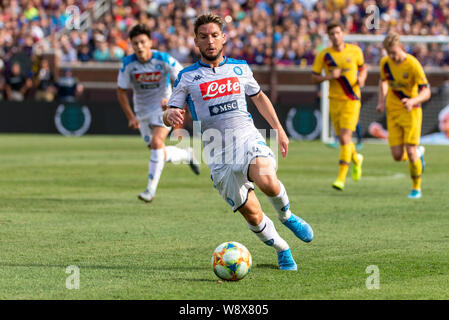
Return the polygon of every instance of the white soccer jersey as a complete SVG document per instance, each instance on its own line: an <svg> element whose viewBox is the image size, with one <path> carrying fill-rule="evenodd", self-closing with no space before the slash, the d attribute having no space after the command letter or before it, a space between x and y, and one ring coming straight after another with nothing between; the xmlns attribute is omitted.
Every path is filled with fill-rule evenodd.
<svg viewBox="0 0 449 320"><path fill-rule="evenodd" d="M134 111L138 117L142 117L154 112L162 113L160 101L164 98L168 99L172 92L171 80L175 81L183 67L178 61L168 54L156 50L152 50L152 56L150 60L145 63L138 62L136 54L132 54L122 59L122 66L118 75L117 86L123 89L133 89L133 97Z"/></svg>
<svg viewBox="0 0 449 320"><path fill-rule="evenodd" d="M181 71L174 85L174 89L168 104L171 107L183 108L187 101L193 120L201 121L201 129L203 133L209 129L215 129L220 132L225 149L227 147L225 137L230 131L238 132L237 139L242 140L250 136L260 135L254 125L252 117L247 108L246 95L251 96L257 95L260 91L260 87L254 77L249 65L243 60L238 60L225 57L223 62L217 67L213 68L199 61ZM234 141L234 145L239 143Z"/></svg>

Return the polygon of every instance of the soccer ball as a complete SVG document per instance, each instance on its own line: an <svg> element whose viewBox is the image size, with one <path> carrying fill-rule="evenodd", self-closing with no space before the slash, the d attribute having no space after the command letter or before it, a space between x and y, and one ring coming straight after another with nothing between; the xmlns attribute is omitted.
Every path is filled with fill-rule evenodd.
<svg viewBox="0 0 449 320"><path fill-rule="evenodd" d="M252 260L251 254L245 246L237 242L226 242L219 245L215 250L212 256L212 266L215 274L220 278L224 280L237 281L243 279L250 271Z"/></svg>

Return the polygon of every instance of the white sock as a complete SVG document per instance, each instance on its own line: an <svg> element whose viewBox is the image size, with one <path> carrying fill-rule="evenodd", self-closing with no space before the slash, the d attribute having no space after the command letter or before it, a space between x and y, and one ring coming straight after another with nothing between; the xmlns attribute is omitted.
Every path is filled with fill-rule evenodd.
<svg viewBox="0 0 449 320"><path fill-rule="evenodd" d="M190 153L187 149L183 149L173 146L167 146L165 147L166 155L165 162L182 163L187 163L189 162L191 158L191 154Z"/></svg>
<svg viewBox="0 0 449 320"><path fill-rule="evenodd" d="M276 230L272 220L267 217L263 212L263 218L260 224L256 226L250 225L248 222L247 224L250 230L254 232L257 237L263 242L269 246L274 247L278 252L283 251L289 249L289 246L285 240L281 238Z"/></svg>
<svg viewBox="0 0 449 320"><path fill-rule="evenodd" d="M151 154L149 164L149 179L147 189L152 193L153 197L156 193L157 186L165 163L164 158L164 149L160 148L162 149L151 149Z"/></svg>
<svg viewBox="0 0 449 320"><path fill-rule="evenodd" d="M291 215L289 200L286 190L284 186L281 181L279 181L280 185L280 192L277 196L273 197L267 197L270 202L273 206L277 213L278 219L283 223L289 219Z"/></svg>

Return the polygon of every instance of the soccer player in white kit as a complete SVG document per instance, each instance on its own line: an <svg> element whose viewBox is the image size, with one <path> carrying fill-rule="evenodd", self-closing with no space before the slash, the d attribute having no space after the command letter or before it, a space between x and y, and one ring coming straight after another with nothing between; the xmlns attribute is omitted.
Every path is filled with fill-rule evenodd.
<svg viewBox="0 0 449 320"><path fill-rule="evenodd" d="M165 146L165 141L171 128L164 125L162 119L163 111L172 91L171 80L175 80L183 67L179 62L168 54L152 49L151 33L149 27L143 24L138 24L131 29L129 33L131 44L135 53L128 56L123 59L117 82L118 87L117 94L120 105L128 120L129 127L135 130L139 129L142 137L150 149L151 154L149 164L148 185L144 192L139 194L138 198L145 202L151 202L155 196L157 187L165 162L188 163L195 174L200 174L200 167L194 159L192 149L183 149L173 146ZM133 88L133 102L135 115L130 105L127 94L129 88Z"/></svg>
<svg viewBox="0 0 449 320"><path fill-rule="evenodd" d="M223 57L223 47L226 41L221 17L211 14L204 14L195 20L195 43L201 54L200 61L182 70L175 83L172 95L168 103L169 108L164 112L164 123L168 125L177 125L183 122L184 114L183 106L186 100L193 118L200 123L205 150L213 151L213 155L206 156L214 186L234 210L240 212L245 219L249 228L264 243L275 248L278 256L278 265L281 270L297 270L297 265L293 259L289 245L277 232L273 223L264 213L254 191L254 183L266 195L276 211L280 221L292 231L297 237L306 242L313 240L313 231L309 224L291 212L289 201L285 188L276 175L276 161L272 151L266 144L265 140L255 127L251 115L247 110L246 95L250 97L259 111L273 129L277 130L278 143L283 156L287 155L289 140L279 121L273 106L254 78L251 69L245 61Z"/></svg>

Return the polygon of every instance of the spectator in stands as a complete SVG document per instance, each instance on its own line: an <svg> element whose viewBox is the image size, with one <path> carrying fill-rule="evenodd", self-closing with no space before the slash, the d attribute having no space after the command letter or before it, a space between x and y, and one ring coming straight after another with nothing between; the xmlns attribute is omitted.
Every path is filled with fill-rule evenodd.
<svg viewBox="0 0 449 320"><path fill-rule="evenodd" d="M33 49L34 41L32 36L26 36L24 39L22 47L22 52L24 52L27 56L31 58L33 51Z"/></svg>
<svg viewBox="0 0 449 320"><path fill-rule="evenodd" d="M4 98L5 83L4 70L4 63L2 59L0 59L0 100L1 102Z"/></svg>
<svg viewBox="0 0 449 320"><path fill-rule="evenodd" d="M50 102L54 100L55 92L56 94L56 89L54 85L54 78L53 74L50 69L49 65L49 61L46 59L41 59L40 69L37 75L34 80L34 87L36 88L35 99L38 101L43 101Z"/></svg>
<svg viewBox="0 0 449 320"><path fill-rule="evenodd" d="M125 54L124 50L116 44L116 38L113 38L112 40L108 42L109 44L108 43L109 60L114 61L121 61Z"/></svg>
<svg viewBox="0 0 449 320"><path fill-rule="evenodd" d="M63 76L59 77L59 78L56 84L57 92L59 101L64 102L73 102L84 92L84 88L73 75L71 69L64 69L63 72Z"/></svg>
<svg viewBox="0 0 449 320"><path fill-rule="evenodd" d="M169 37L168 46L168 53L177 60L182 63L191 62L190 58L191 56L191 51L185 43L185 38L178 37L174 36Z"/></svg>
<svg viewBox="0 0 449 320"><path fill-rule="evenodd" d="M69 40L65 39L62 43L60 53L60 62L73 62L77 61L77 54L76 50L72 47L72 45Z"/></svg>
<svg viewBox="0 0 449 320"><path fill-rule="evenodd" d="M78 51L77 56L79 61L84 62L90 61L92 58L89 47L87 44L82 44L78 46Z"/></svg>
<svg viewBox="0 0 449 320"><path fill-rule="evenodd" d="M37 20L39 16L39 12L38 10L34 5L33 1L28 1L27 0L26 5L24 12L25 18L29 21Z"/></svg>
<svg viewBox="0 0 449 320"><path fill-rule="evenodd" d="M110 60L110 52L108 46L108 44L102 35L98 35L96 41L96 48L93 54L93 59L96 61L102 62Z"/></svg>
<svg viewBox="0 0 449 320"><path fill-rule="evenodd" d="M119 29L116 26L112 28L109 34L110 35L110 39L115 42L115 44L125 52L129 46L128 43L128 41L122 38L121 34Z"/></svg>
<svg viewBox="0 0 449 320"><path fill-rule="evenodd" d="M125 55L131 52L126 35L129 28L141 21L146 24L153 30L155 48L168 51L184 63L189 63L198 58L192 35L192 20L202 12L212 10L225 18L229 42L225 54L230 55L233 50L251 63L260 64L274 56L277 64L311 65L316 54L322 49L315 41L325 34L326 22L333 18L341 19L349 33L376 34L385 34L392 30L402 35L449 35L449 1L422 0L413 1L309 0L289 0L284 1L262 0L211 0L207 1L193 0L176 1L168 0L115 0L111 13L107 13L90 27L88 32L77 30L72 30L67 38L68 44L54 37L58 32L64 30L68 16L65 11L68 5L77 5L81 12L92 9L95 0L30 0L26 1L2 0L0 6L0 55L6 62L13 53L18 51L30 53L31 47L37 43L49 49L61 50L61 61L108 61L121 55L120 50L114 49L112 55L103 47L112 47L111 43L123 50ZM442 51L442 46L430 47L417 45L408 47L406 52L419 55L423 64L449 66L447 54L443 56L434 54L436 50ZM381 56L381 45L372 44L364 47L366 62L377 65ZM375 4L379 9L380 14L379 29L368 28L369 16L366 11L369 5ZM109 43L104 45L97 42L99 34ZM274 36L277 48L273 56L271 43ZM231 43L240 43L236 50ZM85 52L84 45L88 45L89 53ZM293 43L291 39L298 39L299 43ZM96 58L92 56L97 49Z"/></svg>
<svg viewBox="0 0 449 320"><path fill-rule="evenodd" d="M7 100L12 101L24 101L27 91L32 87L32 83L31 79L23 75L19 62L14 62L11 67L11 71L7 74L6 79L5 91Z"/></svg>

